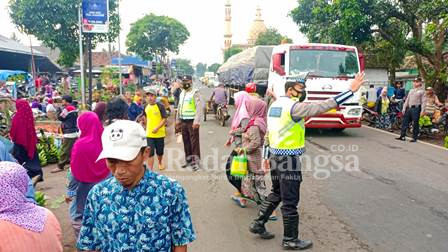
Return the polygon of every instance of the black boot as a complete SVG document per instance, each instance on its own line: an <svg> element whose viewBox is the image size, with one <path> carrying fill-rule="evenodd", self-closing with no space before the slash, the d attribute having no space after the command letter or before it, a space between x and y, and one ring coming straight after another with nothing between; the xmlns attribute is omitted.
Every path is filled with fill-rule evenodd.
<svg viewBox="0 0 448 252"><path fill-rule="evenodd" d="M266 200L263 200L261 205L260 208L260 213L258 218L254 220L250 226L250 232L256 234L261 235L259 236L263 239L272 239L276 236L273 234L268 232L265 227L265 223L268 222L269 218L270 217L272 213L278 205L273 203Z"/></svg>
<svg viewBox="0 0 448 252"><path fill-rule="evenodd" d="M306 240L302 240L298 239L298 234L299 234L298 230L299 226L299 216L297 215L292 215L288 216L283 216L284 228L284 235L282 243L282 246L284 250L299 250L306 249L312 246L312 241Z"/></svg>

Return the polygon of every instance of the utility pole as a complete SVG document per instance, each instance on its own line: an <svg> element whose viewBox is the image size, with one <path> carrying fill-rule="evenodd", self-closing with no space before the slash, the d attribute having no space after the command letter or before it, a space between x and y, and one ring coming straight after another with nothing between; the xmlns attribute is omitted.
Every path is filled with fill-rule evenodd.
<svg viewBox="0 0 448 252"><path fill-rule="evenodd" d="M89 66L88 65L89 69L89 105L91 108L92 104L92 79L93 75L92 70L92 38L93 34L88 34L87 38L88 40L88 52L89 58L88 62Z"/></svg>
<svg viewBox="0 0 448 252"><path fill-rule="evenodd" d="M31 68L33 79L33 81L36 81L36 70L34 54L33 50L31 37L29 37L30 44L31 58L31 66L32 70ZM39 89L38 91L37 89L35 94L39 92ZM33 86L35 86L35 83L33 83Z"/></svg>
<svg viewBox="0 0 448 252"><path fill-rule="evenodd" d="M119 56L118 54L119 72L119 83L120 95L124 94L123 93L122 73L122 68L121 47L121 42L120 38L121 32L121 21L120 23L120 27L118 37L118 48ZM120 0L118 0L118 15L120 18Z"/></svg>
<svg viewBox="0 0 448 252"><path fill-rule="evenodd" d="M84 107L86 103L85 90L85 85L84 66L83 48L83 44L82 42L83 38L82 31L82 5L80 5L79 8L79 40L80 60L80 65L81 85L81 92L82 100L82 104Z"/></svg>

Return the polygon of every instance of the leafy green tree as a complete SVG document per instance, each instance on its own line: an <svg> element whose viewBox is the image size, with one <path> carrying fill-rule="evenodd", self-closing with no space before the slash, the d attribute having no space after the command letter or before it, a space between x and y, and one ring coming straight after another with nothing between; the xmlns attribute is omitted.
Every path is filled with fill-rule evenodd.
<svg viewBox="0 0 448 252"><path fill-rule="evenodd" d="M202 63L198 63L196 66L196 76L199 77L203 77L205 72L207 71L207 64Z"/></svg>
<svg viewBox="0 0 448 252"><path fill-rule="evenodd" d="M230 49L225 50L224 55L224 62L226 62L230 57L243 51L244 50L238 47L233 46L229 48Z"/></svg>
<svg viewBox="0 0 448 252"><path fill-rule="evenodd" d="M191 61L186 59L176 59L176 69L178 74L182 74L193 75L195 71L194 70L191 64Z"/></svg>
<svg viewBox="0 0 448 252"><path fill-rule="evenodd" d="M19 30L27 34L35 36L38 40L42 41L43 45L53 49L58 48L61 52L57 63L64 66L72 66L79 55L79 24L78 10L82 1L68 0L21 0L19 1L9 1L9 14L13 23L17 26ZM110 20L109 33L92 35L92 44L94 48L99 42L105 42L114 41L119 34L120 20L117 11L117 0L109 0L109 15ZM84 35L84 46L87 45L86 40Z"/></svg>
<svg viewBox="0 0 448 252"><path fill-rule="evenodd" d="M128 51L136 54L146 60L151 60L156 56L166 57L168 52L177 53L179 52L179 47L189 38L190 34L186 27L176 19L165 16L159 16L152 14L148 14L131 25L131 30L127 36L126 45L128 47Z"/></svg>
<svg viewBox="0 0 448 252"><path fill-rule="evenodd" d="M289 38L280 34L277 29L273 28L269 28L266 32L260 33L255 43L255 45L278 45L282 43L283 42L291 42L293 41Z"/></svg>
<svg viewBox="0 0 448 252"><path fill-rule="evenodd" d="M386 67L390 74L390 83L395 83L395 74L396 70L400 68L400 66L403 62L407 51L402 47L395 47L389 42L383 39L379 36L374 36L373 40L362 45L362 52L364 53L366 62L366 67L371 67L375 68L380 67Z"/></svg>
<svg viewBox="0 0 448 252"><path fill-rule="evenodd" d="M215 63L213 64L210 66L209 66L207 71L212 72L214 72L216 74L217 71L221 65L219 63Z"/></svg>
<svg viewBox="0 0 448 252"><path fill-rule="evenodd" d="M399 0L395 1L387 0L368 0L364 1L350 0L327 1L323 0L299 0L299 6L291 12L292 19L300 26L300 31L307 35L311 42L327 42L359 45L365 42L375 41L375 35L386 41L396 49L410 51L415 55L419 71L427 83L434 86L436 93L443 96L444 85L448 82L447 77L448 64L444 59L448 54L447 50L448 32L448 5L445 0L415 0L411 1Z"/></svg>

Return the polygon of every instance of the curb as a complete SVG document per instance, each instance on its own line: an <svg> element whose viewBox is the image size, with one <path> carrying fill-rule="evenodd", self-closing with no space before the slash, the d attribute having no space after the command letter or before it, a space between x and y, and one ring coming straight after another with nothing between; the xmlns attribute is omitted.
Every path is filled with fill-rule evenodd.
<svg viewBox="0 0 448 252"><path fill-rule="evenodd" d="M374 128L370 126L364 125L361 126L367 128L369 128L368 129L384 133L390 135L395 136L399 136L398 134L386 131L380 129ZM440 146L433 144L429 143L419 140L418 139L417 143L424 144L428 146L430 146L443 150L448 151L448 149L441 146Z"/></svg>

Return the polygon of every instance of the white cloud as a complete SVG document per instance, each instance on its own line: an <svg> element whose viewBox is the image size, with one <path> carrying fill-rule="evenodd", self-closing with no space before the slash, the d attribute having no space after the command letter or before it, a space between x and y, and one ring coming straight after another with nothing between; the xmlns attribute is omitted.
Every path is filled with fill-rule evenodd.
<svg viewBox="0 0 448 252"><path fill-rule="evenodd" d="M222 61L223 34L224 32L224 8L225 0L121 0L122 33L121 37L122 51L124 47L126 36L130 29L130 25L146 14L151 13L159 15L166 15L175 18L184 24L190 32L191 35L188 41L181 47L181 51L177 57L182 57L191 59L193 63L201 62L205 62L209 64ZM295 43L307 42L303 35L299 33L297 25L287 16L290 11L297 6L297 0L279 0L275 1L265 0L232 0L232 15L233 43L246 43L247 37L251 24L255 17L255 10L257 5L260 5L262 9L262 16L265 21L266 26L276 28L282 33L292 38ZM2 26L1 34L9 37L12 32L17 32L10 20L7 11L7 6L8 0L0 0L0 22ZM19 36L24 41L28 41L25 35Z"/></svg>

